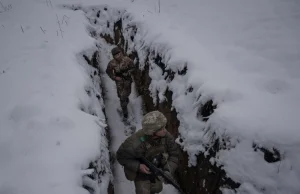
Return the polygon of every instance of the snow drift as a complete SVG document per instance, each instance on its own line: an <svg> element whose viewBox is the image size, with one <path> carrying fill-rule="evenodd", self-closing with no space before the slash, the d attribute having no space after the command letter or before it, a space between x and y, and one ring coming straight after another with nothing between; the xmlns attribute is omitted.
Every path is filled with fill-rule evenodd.
<svg viewBox="0 0 300 194"><path fill-rule="evenodd" d="M94 41L87 33L85 27L86 19L82 14L67 10L58 9L56 4L60 1L8 1L2 0L1 5L0 21L1 25L0 52L1 58L0 73L0 108L0 193L11 194L21 193L26 194L49 193L87 193L87 190L83 189L83 178L89 165L93 161L99 161L104 165L99 167L104 171L101 183L97 184L98 190L106 191L110 177L107 141L105 134L105 118L102 110L101 91L98 83L93 83L90 77L91 68L83 61L78 62L79 54L84 50L95 49ZM90 95L86 92L90 90Z"/></svg>

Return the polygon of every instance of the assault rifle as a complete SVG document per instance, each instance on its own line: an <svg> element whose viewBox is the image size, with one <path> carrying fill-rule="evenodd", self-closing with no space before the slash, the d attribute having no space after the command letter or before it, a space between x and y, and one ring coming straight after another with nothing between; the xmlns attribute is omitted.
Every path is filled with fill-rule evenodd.
<svg viewBox="0 0 300 194"><path fill-rule="evenodd" d="M118 71L114 70L114 74L119 77L123 77L130 76L131 74L135 69L133 68L128 68L130 67L126 68L123 68L125 69L119 68L116 70ZM124 75L125 73L125 76Z"/></svg>
<svg viewBox="0 0 300 194"><path fill-rule="evenodd" d="M183 190L180 188L179 184L175 181L173 177L168 174L167 174L162 170L159 168L158 168L148 160L146 158L142 157L138 158L140 159L141 163L145 164L150 170L153 175L157 178L159 176L160 176L164 179L166 183L173 185L181 194L185 194Z"/></svg>

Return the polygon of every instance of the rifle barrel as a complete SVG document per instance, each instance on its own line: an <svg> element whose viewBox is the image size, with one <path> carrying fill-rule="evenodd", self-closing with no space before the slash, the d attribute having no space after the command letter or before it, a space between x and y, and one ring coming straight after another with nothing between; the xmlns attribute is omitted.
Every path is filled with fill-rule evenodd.
<svg viewBox="0 0 300 194"><path fill-rule="evenodd" d="M173 178L174 177L170 177L164 173L161 169L158 168L148 160L146 158L142 157L140 159L142 163L144 163L150 170L151 171L153 172L155 176L162 176L165 180L167 182L173 185L180 193L185 194L183 190L181 189L179 185Z"/></svg>

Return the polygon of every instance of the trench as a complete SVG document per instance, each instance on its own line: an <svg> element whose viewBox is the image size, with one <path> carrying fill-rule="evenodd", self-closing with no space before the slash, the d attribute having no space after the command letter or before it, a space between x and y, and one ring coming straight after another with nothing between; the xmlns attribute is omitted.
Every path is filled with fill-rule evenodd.
<svg viewBox="0 0 300 194"><path fill-rule="evenodd" d="M180 123L176 110L172 104L173 91L168 87L164 94L165 100L161 103L157 93L155 99L149 88L152 80L149 75L150 65L150 61L160 68L165 76L164 79L169 82L173 80L175 76L184 76L189 69L186 65L182 70L175 72L166 68L166 64L163 61L163 54L158 52L151 51L150 46L147 50L147 56L143 67L140 67L140 59L137 51L133 49L129 49L129 42L132 42L138 29L138 26L129 26L133 29L131 36L124 36L124 30L126 29L123 25L123 21L129 18L120 11L115 11L115 14L119 14L112 22L107 19L105 27L112 29L113 33L108 33L98 32L95 26L99 23L97 19L101 17L101 13L110 11L107 6L101 6L86 8L78 6L67 7L73 10L82 10L86 14L87 18L91 25L87 27L90 36L97 40L96 48L88 55L82 55L83 59L91 66L95 69L94 75L90 75L93 80L96 75L101 79L102 96L106 107L108 98L106 92L112 86L107 83L101 58L102 54L107 55L109 51L104 49L103 44L109 45L110 47L119 46L130 58L134 60L137 70L133 76L135 85L136 95L142 98L141 108L145 112L156 110L160 111L168 118L167 129L175 138L179 137L179 129ZM197 156L197 166L189 166L189 155L185 151L181 150L180 165L175 174L175 178L183 190L188 194L222 194L221 188L227 188L234 191L242 184L232 180L221 167L211 163L210 159L215 157L218 151L226 148L226 139L215 139L212 145L205 148L208 154L200 153ZM197 115L202 121L207 122L210 116L218 106L211 98L205 103L200 105ZM253 150L264 152L264 157L267 162L272 163L280 160L280 154L276 149L270 150L264 148L257 145L253 144ZM116 162L112 147L113 141L111 142L111 128L110 124L106 129L106 137L110 143L107 148L110 149L110 165L112 174L115 176L115 166ZM116 191L116 184L122 184L111 177L107 191L109 194L125 192ZM90 167L95 169L95 174L89 177L93 180L98 180L103 171L92 161ZM193 92L193 87L189 87L186 91L187 94ZM113 119L108 117L107 110L103 109L107 120ZM87 187L84 187L91 193L95 192Z"/></svg>

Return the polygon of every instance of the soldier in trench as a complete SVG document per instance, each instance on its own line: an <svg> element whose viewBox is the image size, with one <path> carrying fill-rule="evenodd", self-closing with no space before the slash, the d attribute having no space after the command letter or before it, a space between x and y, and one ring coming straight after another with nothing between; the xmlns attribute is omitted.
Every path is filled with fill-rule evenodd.
<svg viewBox="0 0 300 194"><path fill-rule="evenodd" d="M129 102L129 96L131 92L131 85L133 81L131 76L135 68L133 61L128 57L124 55L122 51L119 47L114 47L111 52L113 57L113 58L109 63L107 67L106 72L111 79L115 81L117 89L117 93L120 100L120 102L123 114L123 121L127 123L128 113L127 106Z"/></svg>
<svg viewBox="0 0 300 194"><path fill-rule="evenodd" d="M175 142L173 137L166 129L167 119L160 111L153 111L148 113L143 117L142 124L142 129L138 131L126 139L121 145L117 151L117 160L124 168L125 175L128 180L134 181L136 194L152 194L162 192L162 181L153 177L153 176L146 165L141 163L139 159L141 156L146 158L158 167L162 169L171 176L178 166L179 160L179 147Z"/></svg>

